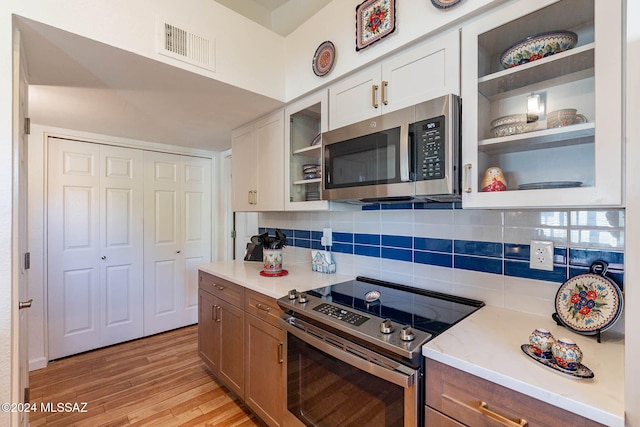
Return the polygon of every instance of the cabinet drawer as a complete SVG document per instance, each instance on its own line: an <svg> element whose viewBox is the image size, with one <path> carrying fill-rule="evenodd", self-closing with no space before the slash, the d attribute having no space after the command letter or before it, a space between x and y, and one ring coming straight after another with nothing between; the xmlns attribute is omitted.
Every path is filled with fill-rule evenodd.
<svg viewBox="0 0 640 427"><path fill-rule="evenodd" d="M520 421L525 419L528 427L565 425L590 427L602 425L585 418L483 379L477 377L436 361L426 359L426 402L428 406L466 425L479 426L517 426ZM440 424L447 426L456 424Z"/></svg>
<svg viewBox="0 0 640 427"><path fill-rule="evenodd" d="M425 408L425 426L434 427L464 427L464 425L441 413L427 406Z"/></svg>
<svg viewBox="0 0 640 427"><path fill-rule="evenodd" d="M246 290L245 304L244 308L246 313L250 314L269 323L274 326L278 327L278 319L281 315L282 311L274 298L267 296L251 290Z"/></svg>
<svg viewBox="0 0 640 427"><path fill-rule="evenodd" d="M244 287L213 275L200 271L199 274L199 288L220 298L237 307L242 307L244 296Z"/></svg>

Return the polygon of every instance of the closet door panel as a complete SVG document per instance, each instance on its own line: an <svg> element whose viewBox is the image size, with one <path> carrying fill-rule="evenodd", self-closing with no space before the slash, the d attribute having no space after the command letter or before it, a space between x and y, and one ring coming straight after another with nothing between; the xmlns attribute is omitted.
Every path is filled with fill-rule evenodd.
<svg viewBox="0 0 640 427"><path fill-rule="evenodd" d="M150 335L182 326L184 298L183 294L184 283L183 248L181 244L183 239L182 220L182 176L183 170L180 156L153 152L145 152L145 189L144 240L145 244L144 263L144 335Z"/></svg>
<svg viewBox="0 0 640 427"><path fill-rule="evenodd" d="M211 262L211 227L212 219L211 214L212 210L211 193L211 160L207 159L184 156L183 161L184 169L183 194L184 220L183 227L183 248L185 273L184 313L183 321L185 325L197 323L198 319L198 275L197 264Z"/></svg>
<svg viewBox="0 0 640 427"><path fill-rule="evenodd" d="M143 318L141 309L143 302L143 170L142 151L134 149L106 146L102 145L100 150L101 160L101 257L100 294L101 310L101 345L104 346L141 337L143 332Z"/></svg>
<svg viewBox="0 0 640 427"><path fill-rule="evenodd" d="M98 347L100 341L99 324L99 278L100 260L99 229L99 146L55 138L49 138L48 203L48 307L49 358L54 359Z"/></svg>

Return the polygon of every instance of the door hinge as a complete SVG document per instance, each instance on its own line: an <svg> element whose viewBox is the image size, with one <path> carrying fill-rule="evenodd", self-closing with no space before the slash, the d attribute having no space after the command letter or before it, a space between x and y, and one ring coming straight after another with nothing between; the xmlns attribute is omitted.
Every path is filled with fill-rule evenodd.
<svg viewBox="0 0 640 427"><path fill-rule="evenodd" d="M25 270L29 270L30 268L30 252L26 252L24 255L24 268Z"/></svg>
<svg viewBox="0 0 640 427"><path fill-rule="evenodd" d="M236 230L232 230L230 233L230 237L233 239L237 238L236 237Z"/></svg>
<svg viewBox="0 0 640 427"><path fill-rule="evenodd" d="M30 118L26 117L24 121L24 132L26 135L30 135Z"/></svg>
<svg viewBox="0 0 640 427"><path fill-rule="evenodd" d="M24 403L30 403L30 387L26 387L24 390Z"/></svg>

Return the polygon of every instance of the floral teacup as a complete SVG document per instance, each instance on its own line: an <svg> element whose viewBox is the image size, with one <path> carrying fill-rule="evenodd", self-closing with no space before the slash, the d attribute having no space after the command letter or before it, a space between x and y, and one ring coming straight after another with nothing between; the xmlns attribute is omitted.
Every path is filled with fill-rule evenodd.
<svg viewBox="0 0 640 427"><path fill-rule="evenodd" d="M530 334L529 341L536 355L543 358L551 359L552 355L551 348L555 341L553 336L550 331L541 328L537 328Z"/></svg>

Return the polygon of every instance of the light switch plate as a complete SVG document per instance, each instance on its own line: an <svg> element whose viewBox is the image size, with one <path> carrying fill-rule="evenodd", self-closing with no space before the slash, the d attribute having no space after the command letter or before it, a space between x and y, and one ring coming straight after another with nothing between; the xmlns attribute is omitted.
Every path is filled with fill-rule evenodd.
<svg viewBox="0 0 640 427"><path fill-rule="evenodd" d="M552 241L542 241L532 240L530 246L530 268L549 271L553 271L554 246Z"/></svg>

